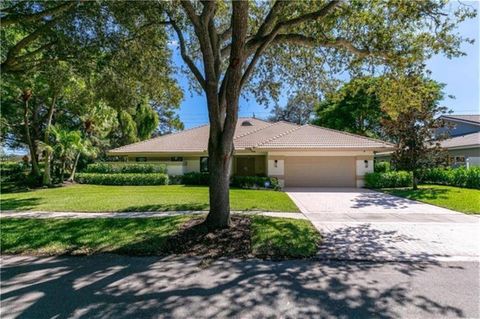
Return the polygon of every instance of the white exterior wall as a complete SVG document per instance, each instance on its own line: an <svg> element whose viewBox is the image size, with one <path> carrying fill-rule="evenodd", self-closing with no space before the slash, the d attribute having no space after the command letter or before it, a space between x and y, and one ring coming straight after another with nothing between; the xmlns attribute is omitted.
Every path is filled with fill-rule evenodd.
<svg viewBox="0 0 480 319"><path fill-rule="evenodd" d="M373 159L357 159L356 162L356 177L357 175L356 182L356 186L359 187L364 187L365 183L363 177L364 177L366 173L372 173L374 170L374 163Z"/></svg>
<svg viewBox="0 0 480 319"><path fill-rule="evenodd" d="M184 169L184 173L195 172L200 172L200 159L198 158L196 159L192 159L186 160L184 161L185 165Z"/></svg>
<svg viewBox="0 0 480 319"><path fill-rule="evenodd" d="M467 168L471 167L480 166L480 157L466 157L465 160L466 160L466 164Z"/></svg>
<svg viewBox="0 0 480 319"><path fill-rule="evenodd" d="M284 188L284 160L282 159L268 159L267 162L267 172L268 176L273 177L277 177L280 187Z"/></svg>
<svg viewBox="0 0 480 319"><path fill-rule="evenodd" d="M183 175L184 173L184 167L183 162L169 162L164 164L168 165L167 166L167 174L172 176Z"/></svg>

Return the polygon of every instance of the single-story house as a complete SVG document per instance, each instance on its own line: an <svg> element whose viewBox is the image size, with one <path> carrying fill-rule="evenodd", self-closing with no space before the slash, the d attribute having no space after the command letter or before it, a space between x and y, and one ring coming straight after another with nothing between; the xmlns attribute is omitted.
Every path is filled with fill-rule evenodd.
<svg viewBox="0 0 480 319"><path fill-rule="evenodd" d="M278 178L280 185L290 187L362 187L365 173L373 171L373 163L374 153L392 150L394 146L383 141L312 125L298 125L282 121L278 122L269 122L254 118L240 118L237 124L234 140L235 151L231 169L231 175L254 176L269 176ZM208 172L208 150L209 124L198 127L120 147L109 151L108 155L122 158L127 161L164 162L169 175L181 175L188 172Z"/></svg>
<svg viewBox="0 0 480 319"><path fill-rule="evenodd" d="M452 166L464 166L468 167L473 166L480 166L480 114L474 115L450 115L441 117L450 127L448 131L449 138L440 142L440 145L448 151L449 161ZM437 133L445 133L444 128Z"/></svg>

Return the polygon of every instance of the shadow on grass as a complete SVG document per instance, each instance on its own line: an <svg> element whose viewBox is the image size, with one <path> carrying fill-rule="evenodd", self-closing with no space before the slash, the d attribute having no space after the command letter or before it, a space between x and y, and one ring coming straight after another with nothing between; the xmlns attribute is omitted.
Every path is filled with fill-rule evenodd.
<svg viewBox="0 0 480 319"><path fill-rule="evenodd" d="M118 211L123 212L145 212L168 211L200 211L208 209L208 204L202 203L189 203L185 204L160 204L148 205L130 206Z"/></svg>
<svg viewBox="0 0 480 319"><path fill-rule="evenodd" d="M448 189L426 188L416 189L418 190L407 189L389 190L388 192L393 195L405 197L409 199L418 200L423 200L448 199L450 194L453 191Z"/></svg>
<svg viewBox="0 0 480 319"><path fill-rule="evenodd" d="M182 224L191 217L187 216L170 216L159 218L129 218L69 219L40 219L6 218L2 219L1 247L2 253L13 254L22 254L26 253L48 255L86 255L96 253L113 253L133 255L163 255L164 245L167 238L177 231Z"/></svg>
<svg viewBox="0 0 480 319"><path fill-rule="evenodd" d="M11 198L6 199L2 198L0 201L1 210L29 210L33 209L37 206L38 206L40 202L40 198L32 197L30 198L19 199Z"/></svg>
<svg viewBox="0 0 480 319"><path fill-rule="evenodd" d="M266 217L264 216L252 216L252 249L254 255L261 258L278 259L304 258L314 256L321 241L320 235L309 221L292 219Z"/></svg>

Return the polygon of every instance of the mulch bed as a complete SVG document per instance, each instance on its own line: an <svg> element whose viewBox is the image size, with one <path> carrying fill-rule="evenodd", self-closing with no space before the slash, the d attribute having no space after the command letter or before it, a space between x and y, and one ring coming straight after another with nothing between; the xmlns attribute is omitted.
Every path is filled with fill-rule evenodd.
<svg viewBox="0 0 480 319"><path fill-rule="evenodd" d="M169 239L166 244L166 249L169 253L190 255L193 256L200 256L211 259L216 259L222 257L229 257L244 258L251 257L250 226L251 222L249 217L245 216L232 216L231 219L232 226L227 229L209 231L206 226L202 224L203 219L199 218L192 219L185 223L180 231Z"/></svg>

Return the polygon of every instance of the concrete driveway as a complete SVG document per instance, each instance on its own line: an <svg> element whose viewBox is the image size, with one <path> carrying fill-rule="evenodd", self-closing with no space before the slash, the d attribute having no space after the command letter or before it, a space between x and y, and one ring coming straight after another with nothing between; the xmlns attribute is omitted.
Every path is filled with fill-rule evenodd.
<svg viewBox="0 0 480 319"><path fill-rule="evenodd" d="M323 235L324 241L318 256L322 258L349 260L457 260L478 261L480 257L480 218L471 216L450 210L366 189L348 188L290 188L285 190L303 213Z"/></svg>

